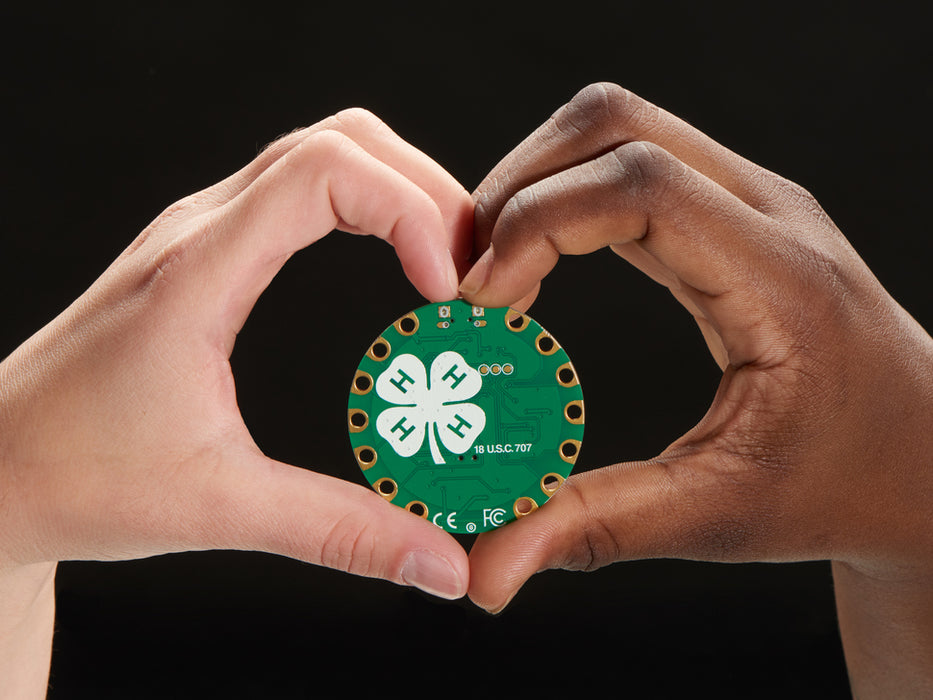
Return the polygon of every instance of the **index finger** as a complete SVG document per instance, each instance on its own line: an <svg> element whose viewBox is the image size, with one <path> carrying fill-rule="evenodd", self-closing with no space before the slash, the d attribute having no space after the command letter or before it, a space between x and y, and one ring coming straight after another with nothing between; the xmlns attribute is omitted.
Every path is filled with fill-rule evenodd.
<svg viewBox="0 0 933 700"><path fill-rule="evenodd" d="M305 128L299 129L272 142L253 160L238 171L201 192L192 209L192 214L199 214L226 204L235 199L278 162L313 135L328 131L343 134L369 154L398 172L428 194L438 207L448 237L447 246L461 275L466 272L472 248L473 204L465 188L433 159L400 137L384 122L368 110L360 108L349 108Z"/></svg>
<svg viewBox="0 0 933 700"><path fill-rule="evenodd" d="M688 166L717 183L727 191L759 211L767 212L780 203L774 195L777 176L733 152L679 118L617 85L610 83L597 83L584 88L496 165L474 192L474 257L479 258L489 245L495 223L506 204L515 194L532 184L567 169L594 159L630 142L644 141L656 144Z"/></svg>
<svg viewBox="0 0 933 700"><path fill-rule="evenodd" d="M805 298L808 282L804 275L786 271L788 256L805 253L806 241L785 236L774 221L653 143L633 142L595 159L530 185L511 198L497 219L490 246L461 283L460 290L469 302L482 306L502 306L524 296L552 269L561 254L585 254L606 246L636 245L667 274L666 285L695 304L721 337L730 361L738 366L752 362L776 362L785 356L792 344L782 320L793 316L796 299ZM781 290L775 290L776 280L781 280Z"/></svg>

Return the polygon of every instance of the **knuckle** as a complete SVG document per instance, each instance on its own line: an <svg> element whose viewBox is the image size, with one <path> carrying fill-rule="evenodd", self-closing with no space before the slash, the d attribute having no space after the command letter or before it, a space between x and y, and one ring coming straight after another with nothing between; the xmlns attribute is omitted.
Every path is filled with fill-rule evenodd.
<svg viewBox="0 0 933 700"><path fill-rule="evenodd" d="M215 211L203 211L205 200L202 193L197 193L181 200L166 208L132 243L120 256L118 263L126 275L124 279L135 291L154 290L164 287L168 281L174 279L190 258L199 241L210 234L216 225Z"/></svg>
<svg viewBox="0 0 933 700"><path fill-rule="evenodd" d="M792 244L806 277L815 282L825 293L821 296L833 296L832 291L841 290L848 276L848 267L836 253L820 242L796 239Z"/></svg>
<svg viewBox="0 0 933 700"><path fill-rule="evenodd" d="M387 127L383 121L373 113L365 108L357 107L352 107L340 111L332 117L334 128L351 131L378 131Z"/></svg>
<svg viewBox="0 0 933 700"><path fill-rule="evenodd" d="M184 268L193 248L191 235L176 238L155 247L146 259L142 269L142 278L139 288L150 290L164 289L173 283Z"/></svg>
<svg viewBox="0 0 933 700"><path fill-rule="evenodd" d="M620 146L612 151L623 179L632 188L649 195L657 195L667 188L674 176L682 177L683 165L678 171L674 169L674 159L668 152L656 144L645 141L635 141Z"/></svg>
<svg viewBox="0 0 933 700"><path fill-rule="evenodd" d="M797 183L784 180L788 183L786 189L788 198L792 200L795 204L812 212L822 209L816 198L811 192L801 185Z"/></svg>
<svg viewBox="0 0 933 700"><path fill-rule="evenodd" d="M574 568L584 571L593 571L620 560L619 548L612 531L600 521L588 521L581 534L581 539L574 558L576 564Z"/></svg>
<svg viewBox="0 0 933 700"><path fill-rule="evenodd" d="M580 90L569 102L555 112L550 121L560 133L582 134L612 125L618 115L627 113L627 105L631 98L631 92L613 83L594 83Z"/></svg>
<svg viewBox="0 0 933 700"><path fill-rule="evenodd" d="M366 108L352 107L340 111L309 127L300 127L275 139L262 149L262 154L272 158L287 157L294 151L309 143L326 143L332 138L336 144L337 136L349 139L348 133L375 133L389 128L384 122Z"/></svg>
<svg viewBox="0 0 933 700"><path fill-rule="evenodd" d="M648 115L646 111L648 104L629 90L610 82L598 82L587 86L580 91L563 107L553 115L552 120L558 130L563 132L572 131L582 133L592 130L611 129L621 135L632 130L633 125L646 122Z"/></svg>
<svg viewBox="0 0 933 700"><path fill-rule="evenodd" d="M599 82L589 85L576 94L566 106L566 116L578 119L583 123L591 126L619 116L628 114L631 110L634 95L629 91L616 84L607 82Z"/></svg>
<svg viewBox="0 0 933 700"><path fill-rule="evenodd" d="M179 264L185 259L188 247L184 241L175 240L163 246L151 257L149 265L153 277L160 277L165 278L168 273L177 268Z"/></svg>
<svg viewBox="0 0 933 700"><path fill-rule="evenodd" d="M601 518L588 501L585 490L579 487L575 478L571 477L562 484L560 491L560 498L574 500L573 509L580 514L581 527L566 553L564 561L560 563L561 568L571 570L592 571L617 561L621 558L621 547L612 527Z"/></svg>
<svg viewBox="0 0 933 700"><path fill-rule="evenodd" d="M771 189L771 197L777 204L780 210L808 218L822 221L827 219L825 212L814 195L804 187L793 181L775 174L772 178Z"/></svg>
<svg viewBox="0 0 933 700"><path fill-rule="evenodd" d="M153 231L175 227L176 225L184 223L201 213L205 204L209 204L208 197L203 191L185 197L173 203L160 213L146 229L144 233L148 237Z"/></svg>
<svg viewBox="0 0 933 700"><path fill-rule="evenodd" d="M798 237L789 241L785 244L791 252L797 279L795 292L788 301L792 306L794 298L807 298L806 308L790 308L786 314L796 338L806 338L811 349L838 345L834 342L826 343L824 334L829 333L830 340L837 338L837 329L851 320L853 300L857 293L859 278L851 261L845 258L832 246L821 240Z"/></svg>
<svg viewBox="0 0 933 700"><path fill-rule="evenodd" d="M379 575L375 570L373 555L377 548L377 536L371 524L354 514L346 514L331 526L323 540L320 552L320 564L326 567L363 576Z"/></svg>
<svg viewBox="0 0 933 700"><path fill-rule="evenodd" d="M353 150L358 147L351 139L339 131L332 129L326 129L312 133L304 138L302 142L283 156L283 167L301 169L311 165L317 173L326 173L329 167L346 156Z"/></svg>
<svg viewBox="0 0 933 700"><path fill-rule="evenodd" d="M314 151L320 150L322 151L339 150L353 142L341 132L335 129L325 129L308 135L302 142L297 150Z"/></svg>

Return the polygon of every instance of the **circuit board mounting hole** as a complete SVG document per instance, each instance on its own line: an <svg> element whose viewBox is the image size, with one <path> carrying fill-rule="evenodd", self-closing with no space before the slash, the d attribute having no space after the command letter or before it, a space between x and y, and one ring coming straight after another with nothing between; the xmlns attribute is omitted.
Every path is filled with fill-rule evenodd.
<svg viewBox="0 0 933 700"><path fill-rule="evenodd" d="M375 490L381 495L388 500L392 500L398 492L398 486L394 480L388 477L377 480L374 485Z"/></svg>
<svg viewBox="0 0 933 700"><path fill-rule="evenodd" d="M520 313L510 309L506 314L505 319L507 327L516 332L520 332L528 325L528 321L527 317Z"/></svg>
<svg viewBox="0 0 933 700"><path fill-rule="evenodd" d="M560 475L555 473L551 473L544 476L541 481L541 488L544 493L549 496L553 495L564 481L563 477Z"/></svg>
<svg viewBox="0 0 933 700"><path fill-rule="evenodd" d="M516 499L513 507L513 511L517 518L523 517L535 511L538 507L537 503L531 498L527 496L523 496Z"/></svg>
<svg viewBox="0 0 933 700"><path fill-rule="evenodd" d="M567 439L560 444L559 453L562 460L570 464L574 464L579 454L581 444L580 441L573 439Z"/></svg>
<svg viewBox="0 0 933 700"><path fill-rule="evenodd" d="M581 424L583 421L584 411L582 401L572 401L565 406L565 416L570 423Z"/></svg>
<svg viewBox="0 0 933 700"><path fill-rule="evenodd" d="M354 448L354 453L360 466L364 471L369 469L377 462L377 455L374 449L367 445L362 445ZM354 434L352 430L350 434Z"/></svg>
<svg viewBox="0 0 933 700"><path fill-rule="evenodd" d="M361 409L349 409L348 414L349 430L351 434L359 433L366 429L369 422L369 418L367 413Z"/></svg>
<svg viewBox="0 0 933 700"><path fill-rule="evenodd" d="M423 502L417 501L413 501L406 506L407 510L417 516L423 518L427 517L428 511L426 506Z"/></svg>
<svg viewBox="0 0 933 700"><path fill-rule="evenodd" d="M558 383L565 387L572 387L578 384L577 376L573 367L568 361L557 369L556 376Z"/></svg>
<svg viewBox="0 0 933 700"><path fill-rule="evenodd" d="M395 322L395 328L402 336L412 336L419 328L420 324L417 314L412 312L402 317Z"/></svg>

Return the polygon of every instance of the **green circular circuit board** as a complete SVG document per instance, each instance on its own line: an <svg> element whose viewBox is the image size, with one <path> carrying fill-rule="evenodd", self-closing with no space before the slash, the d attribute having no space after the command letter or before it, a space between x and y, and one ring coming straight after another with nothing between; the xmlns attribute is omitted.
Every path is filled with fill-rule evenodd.
<svg viewBox="0 0 933 700"><path fill-rule="evenodd" d="M475 307L460 300L423 306L394 321L369 347L352 381L348 405L348 429L355 458L372 487L385 498L451 533L477 533L491 530L534 511L558 489L579 455L584 431L584 400L576 370L556 340L531 318L512 309Z"/></svg>

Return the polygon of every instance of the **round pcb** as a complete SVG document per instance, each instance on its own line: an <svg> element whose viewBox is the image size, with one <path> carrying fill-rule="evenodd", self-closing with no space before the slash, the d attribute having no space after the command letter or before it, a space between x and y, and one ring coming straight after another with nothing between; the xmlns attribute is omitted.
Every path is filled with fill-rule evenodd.
<svg viewBox="0 0 933 700"><path fill-rule="evenodd" d="M568 475L579 454L584 430L584 408L582 391L575 368L557 340L527 315L508 308L484 308L457 301L425 305L396 320L368 348L352 380L348 406L348 429L355 458L372 487L386 499L452 533L477 533L490 530L534 511L554 493Z"/></svg>

